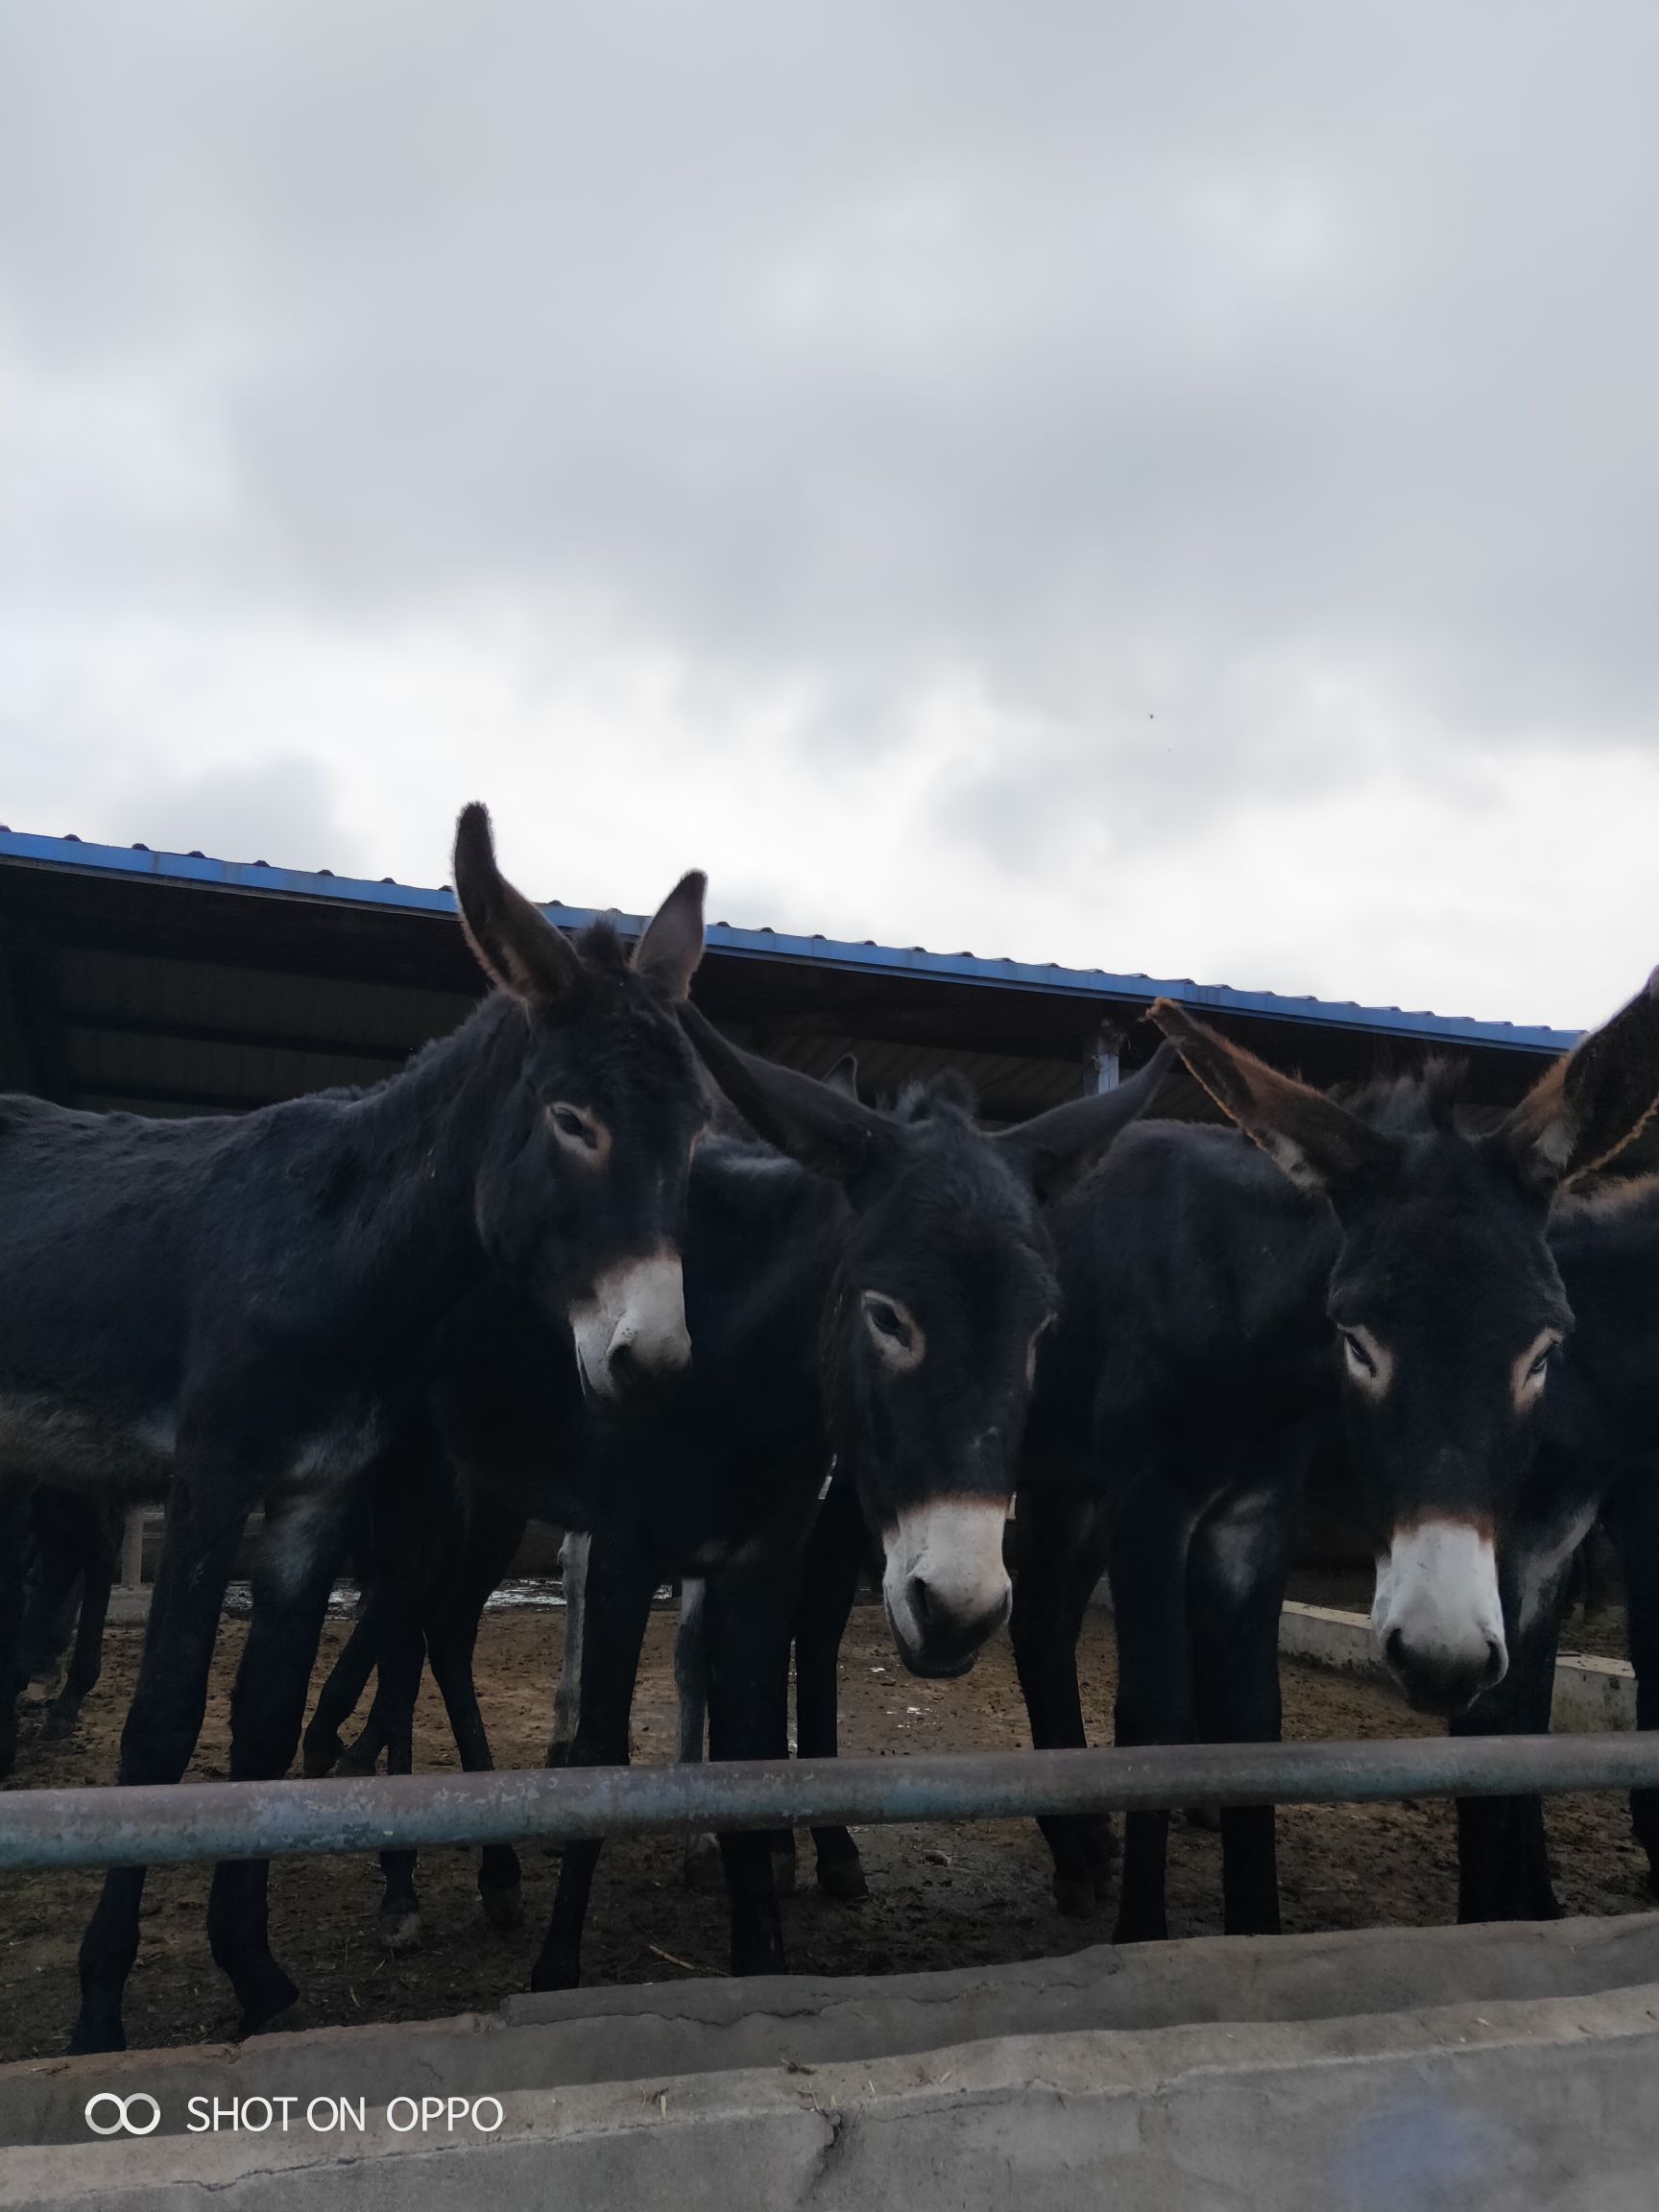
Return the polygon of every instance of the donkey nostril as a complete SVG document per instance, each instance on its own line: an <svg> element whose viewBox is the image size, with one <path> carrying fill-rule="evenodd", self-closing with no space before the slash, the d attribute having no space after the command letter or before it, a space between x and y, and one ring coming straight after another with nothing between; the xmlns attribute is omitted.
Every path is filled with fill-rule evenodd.
<svg viewBox="0 0 1659 2212"><path fill-rule="evenodd" d="M1388 1631L1384 1645L1385 1657L1391 1666L1398 1669L1404 1666L1406 1657L1406 1646L1402 1630L1396 1627Z"/></svg>
<svg viewBox="0 0 1659 2212"><path fill-rule="evenodd" d="M612 1381L617 1384L626 1384L635 1379L638 1371L638 1360L632 1340L628 1339L614 1344L609 1353L608 1365Z"/></svg>
<svg viewBox="0 0 1659 2212"><path fill-rule="evenodd" d="M1483 1687L1491 1687L1503 1677L1506 1668L1506 1654L1503 1646L1494 1639L1487 1638L1487 1662L1483 1678Z"/></svg>
<svg viewBox="0 0 1659 2212"><path fill-rule="evenodd" d="M906 1585L906 1594L913 1617L919 1629L926 1633L932 1623L933 1602L927 1583L921 1575L911 1575Z"/></svg>

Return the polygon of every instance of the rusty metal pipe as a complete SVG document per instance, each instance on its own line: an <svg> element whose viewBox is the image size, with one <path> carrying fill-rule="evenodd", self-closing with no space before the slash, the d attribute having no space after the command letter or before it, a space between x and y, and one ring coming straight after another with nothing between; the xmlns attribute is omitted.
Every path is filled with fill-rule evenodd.
<svg viewBox="0 0 1659 2212"><path fill-rule="evenodd" d="M864 1759L711 1763L705 1765L61 1790L0 1792L0 1867L89 1867L552 1839L574 1840L684 1827L730 1829L912 1822L1236 1804L1376 1801L1419 1796L1500 1795L1659 1786L1659 1732L1541 1737L1449 1738L1278 1744L1182 1745Z"/></svg>

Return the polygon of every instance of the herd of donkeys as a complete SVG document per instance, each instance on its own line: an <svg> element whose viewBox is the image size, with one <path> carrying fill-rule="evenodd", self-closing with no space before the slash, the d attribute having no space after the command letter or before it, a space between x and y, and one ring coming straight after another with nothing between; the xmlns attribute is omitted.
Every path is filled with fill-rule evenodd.
<svg viewBox="0 0 1659 2212"><path fill-rule="evenodd" d="M491 1765L471 1668L480 1615L532 1519L574 1530L563 1758L622 1763L647 1611L664 1578L695 1591L683 1686L714 1759L782 1755L793 1653L800 1751L834 1751L836 1653L861 1567L874 1563L897 1652L918 1674L959 1674L1006 1622L1037 1745L1085 1742L1074 1649L1090 1593L1109 1575L1118 1642L1118 1743L1268 1741L1280 1732L1277 1623L1309 1480L1338 1482L1376 1546L1375 1637L1404 1695L1466 1734L1547 1729L1563 1594L1575 1550L1599 1519L1621 1551L1641 1723L1659 1718L1659 1182L1615 1165L1659 1102L1659 984L1652 982L1500 1116L1464 1110L1450 1072L1431 1068L1335 1096L1269 1067L1168 999L1151 1008L1166 1041L1118 1088L992 1133L950 1076L871 1106L846 1066L822 1082L745 1051L710 1025L690 998L703 949L703 878L687 875L632 942L601 924L569 940L501 876L482 807L457 825L454 886L465 933L493 987L463 1024L374 1089L320 1094L234 1118L165 1121L0 1098L0 1678L27 1674L31 1622L83 1571L86 1600L59 1725L96 1673L99 1561L110 1513L164 1499L165 1532L117 1780L178 1781L200 1733L225 1590L252 1514L262 1507L250 1623L232 1697L232 1779L271 1777L330 1770L372 1676L374 1700L355 1755L408 1769L415 1696L429 1664L468 1768ZM1046 1820L1060 1905L1089 1911L1116 1879L1120 1940L1163 1936L1167 1815L1133 1815L1119 1854L1104 1819ZM1544 1917L1555 1910L1538 1801L1497 1798L1458 1808L1463 1917ZM265 1863L215 1870L207 1933L251 2030L281 2017L298 1993L269 1946ZM145 1873L111 1869L81 1947L77 2050L119 2048ZM722 1837L734 1972L782 1967L774 1838ZM1263 1934L1280 1923L1272 1808L1222 1815L1225 1926ZM597 1843L566 1847L535 1986L574 1984ZM329 1589L349 1557L365 1584L352 1637L304 1721ZM479 1865L483 1907L502 1926L522 1916L516 1855L493 1845ZM383 1930L397 1945L418 1926L412 1854L387 1854ZM854 1839L818 1831L817 1878L835 1896L863 1888ZM1159 1118L1186 1069L1219 1116ZM1659 1792L1636 1796L1636 1831L1659 1869ZM0 1770L15 1757L15 1699L0 1697Z"/></svg>

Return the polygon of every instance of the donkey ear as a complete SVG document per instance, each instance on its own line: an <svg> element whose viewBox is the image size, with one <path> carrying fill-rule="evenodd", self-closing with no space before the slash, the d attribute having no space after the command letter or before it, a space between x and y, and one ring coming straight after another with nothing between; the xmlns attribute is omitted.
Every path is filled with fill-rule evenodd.
<svg viewBox="0 0 1659 2212"><path fill-rule="evenodd" d="M1571 1177L1604 1164L1640 1131L1659 1104L1659 973L1656 969L1642 992L1600 1028L1586 1035L1572 1051L1553 1063L1488 1140L1532 1188L1551 1191Z"/></svg>
<svg viewBox="0 0 1659 2212"><path fill-rule="evenodd" d="M564 1005L575 996L583 976L579 957L563 935L502 876L496 864L488 810L474 802L464 808L458 822L454 852L455 889L464 931L479 962L496 984L527 1004L544 1009Z"/></svg>
<svg viewBox="0 0 1659 2212"><path fill-rule="evenodd" d="M1310 1191L1328 1193L1387 1155L1389 1143L1358 1118L1316 1089L1283 1074L1193 1018L1178 1003L1160 998L1150 1009L1151 1017L1178 1046L1190 1071L1221 1109L1268 1154L1292 1182Z"/></svg>
<svg viewBox="0 0 1659 2212"><path fill-rule="evenodd" d="M841 1055L822 1079L827 1086L856 1101L858 1097L858 1063L855 1053L848 1052Z"/></svg>
<svg viewBox="0 0 1659 2212"><path fill-rule="evenodd" d="M683 1000L687 997L690 980L702 961L705 946L703 910L708 878L699 870L687 873L662 903L637 942L632 958L635 969L658 981L672 999Z"/></svg>
<svg viewBox="0 0 1659 2212"><path fill-rule="evenodd" d="M751 1054L722 1037L694 1005L686 1001L679 1010L681 1022L716 1083L759 1137L813 1170L846 1183L891 1159L902 1142L892 1124L837 1087Z"/></svg>
<svg viewBox="0 0 1659 2212"><path fill-rule="evenodd" d="M1055 1108L998 1135L994 1141L999 1152L1029 1180L1044 1204L1058 1199L1087 1176L1122 1131L1153 1107L1178 1050L1168 1041L1162 1042L1146 1066L1111 1091Z"/></svg>

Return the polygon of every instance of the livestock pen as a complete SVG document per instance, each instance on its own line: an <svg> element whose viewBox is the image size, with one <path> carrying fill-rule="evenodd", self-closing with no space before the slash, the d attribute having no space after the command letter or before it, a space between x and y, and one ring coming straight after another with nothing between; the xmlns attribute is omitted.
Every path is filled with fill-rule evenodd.
<svg viewBox="0 0 1659 2212"><path fill-rule="evenodd" d="M114 1633L106 1692L72 1745L27 1745L22 1783L0 1800L0 1861L10 1903L5 2022L11 2052L26 2063L0 2119L17 2144L78 2141L43 2083L135 2082L131 2061L45 2066L72 1967L60 1928L96 1865L282 1853L274 1907L283 1946L302 1967L314 2023L397 2023L493 2007L523 1982L526 1937L479 1931L463 1843L625 1834L605 1870L589 1979L704 1987L720 1974L711 1908L681 1887L677 1850L685 1827L847 1820L872 1825L870 1900L837 1907L803 1886L785 1909L797 1974L983 1973L1017 2028L1034 1986L1022 1964L1083 1949L1091 1988L1157 1983L1159 1965L1102 1960L1103 1925L1054 1914L1029 1815L1061 1810L1286 1802L1287 1924L1286 1973L1323 1931L1451 1918L1449 1796L1489 1791L1612 1791L1659 1781L1659 1745L1638 1736L1447 1743L1369 1685L1325 1681L1290 1667L1286 1745L1028 1754L1004 1655L994 1649L964 1683L912 1683L862 1611L842 1653L843 1761L675 1770L662 1621L657 1622L635 1714L635 1771L538 1772L554 1657L547 1616L499 1614L487 1628L480 1680L506 1771L461 1785L440 1770L408 1781L224 1786L224 1696L240 1631L224 1630L197 1787L158 1792L98 1790L132 1658L131 1630ZM445 897L178 858L16 840L0 857L4 912L19 913L1 1041L21 1081L68 1102L207 1113L384 1070L442 1010L422 976ZM1565 1037L1116 977L715 931L708 1003L770 1056L809 1066L853 1045L876 1083L963 1063L995 1119L1015 1120L1068 1094L1104 1089L1144 1049L1129 1022L1158 989L1328 1075L1412 1063L1436 1045L1463 1048L1478 1102L1504 1106ZM156 1881L141 1930L132 2027L149 2051L213 2040L228 2029L200 1936L200 1876ZM1556 1815L1563 1892L1579 1915L1627 1911L1642 1877L1616 1801L1569 1796ZM427 1949L412 1961L375 1954L368 1882L336 1855L417 1841L437 1855ZM1214 1926L1214 1844L1197 1823L1180 1832L1175 1865L1176 1934ZM856 2100L786 2043L778 2061L836 2151ZM620 2017L598 1989L502 2015L502 2056L517 2027ZM1500 2006L1514 1959L1455 1940L1463 1995ZM883 2027L866 2041L869 2133L880 2131L882 2101L910 2090L883 2068L908 2043ZM1113 1696L1109 1628L1094 1618L1083 1650L1087 1710L1099 1730ZM1622 1950L1623 1983L1571 1963L1544 1968L1546 1994L1638 1985ZM995 2067L934 2063L922 2085L930 2096L957 2078L996 2103ZM360 2062L340 2045L287 2046L337 2083ZM641 2094L672 2137L687 2090L663 2084ZM729 2023L795 2001L733 1986ZM1244 1998L1212 1993L1188 2019L1254 2018ZM301 2186L277 2164L233 2176L238 2190ZM121 2173L120 2199L137 2203L152 2178L133 2162ZM1055 2080L1076 2081L1076 2053L1049 2050ZM549 1872L545 1858L530 1876L532 1929ZM706 1998L650 2001L688 2019ZM503 2087L559 2097L550 2076ZM447 2044L353 2045L430 2056ZM169 2106L161 2135L194 2132ZM1619 1949L1575 1938L1602 1965ZM423 1764L445 1737L422 1728ZM251 2046L244 2080L268 2066Z"/></svg>

